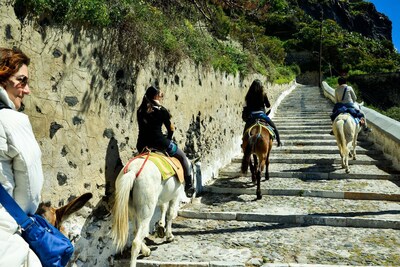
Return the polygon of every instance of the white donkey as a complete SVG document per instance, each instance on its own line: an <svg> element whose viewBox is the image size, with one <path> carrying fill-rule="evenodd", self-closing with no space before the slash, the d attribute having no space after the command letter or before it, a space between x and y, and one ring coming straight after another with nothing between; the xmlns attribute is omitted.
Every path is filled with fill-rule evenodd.
<svg viewBox="0 0 400 267"><path fill-rule="evenodd" d="M346 173L350 173L348 161L350 156L354 161L356 158L356 150L357 140L358 134L361 128L359 124L355 120L349 113L343 113L338 116L334 121L332 126L333 130L339 150L342 161L341 165L345 169Z"/></svg>
<svg viewBox="0 0 400 267"><path fill-rule="evenodd" d="M157 226L157 234L162 237L165 235L167 242L172 242L174 238L172 231L172 220L175 215L182 184L175 176L165 180L162 179L162 175L158 168L152 161L141 158L136 158L124 167L117 178L115 186L115 200L112 212L113 216L111 236L118 251L122 251L127 243L129 232L129 227L128 216L131 220L133 229L132 230L134 236L131 249L131 258L130 267L136 267L137 257L141 251L144 256L150 256L151 251L145 244L144 239L149 233L149 225L157 206L160 206L161 212L161 217ZM193 173L193 165L190 161L190 166Z"/></svg>

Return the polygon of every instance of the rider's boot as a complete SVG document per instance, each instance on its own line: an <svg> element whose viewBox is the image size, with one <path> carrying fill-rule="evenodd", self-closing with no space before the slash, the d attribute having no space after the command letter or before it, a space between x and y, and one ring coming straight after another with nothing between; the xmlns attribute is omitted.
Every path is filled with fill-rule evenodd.
<svg viewBox="0 0 400 267"><path fill-rule="evenodd" d="M281 142L279 133L276 127L274 125L273 129L274 127L275 136L276 134L277 145L278 147L282 146L282 142Z"/></svg>
<svg viewBox="0 0 400 267"><path fill-rule="evenodd" d="M372 132L372 129L370 128L366 125L363 126L363 131L366 133Z"/></svg>
<svg viewBox="0 0 400 267"><path fill-rule="evenodd" d="M191 198L193 195L195 191L195 190L192 185L192 176L186 176L184 177L185 181L185 188L184 186L185 193L188 198Z"/></svg>
<svg viewBox="0 0 400 267"><path fill-rule="evenodd" d="M282 146L282 141L281 143L279 132L275 125L272 121L269 121L268 123L272 128L273 126L274 131L276 136L277 144L278 147Z"/></svg>
<svg viewBox="0 0 400 267"><path fill-rule="evenodd" d="M360 123L363 129L364 133L367 133L372 132L371 127L370 129L367 125L367 123L365 119L366 118L361 118Z"/></svg>

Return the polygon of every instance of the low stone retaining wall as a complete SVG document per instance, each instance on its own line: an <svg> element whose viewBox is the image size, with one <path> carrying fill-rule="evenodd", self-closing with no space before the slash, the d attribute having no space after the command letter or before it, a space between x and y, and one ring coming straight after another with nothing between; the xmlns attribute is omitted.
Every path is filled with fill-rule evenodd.
<svg viewBox="0 0 400 267"><path fill-rule="evenodd" d="M397 121L366 107L362 107L363 110L366 116L369 126L372 130L372 132L368 134L368 138L376 144L393 163L393 166L398 169L400 169L400 122ZM322 87L324 95L333 102L335 102L334 93L334 89L329 86L326 82L322 82Z"/></svg>

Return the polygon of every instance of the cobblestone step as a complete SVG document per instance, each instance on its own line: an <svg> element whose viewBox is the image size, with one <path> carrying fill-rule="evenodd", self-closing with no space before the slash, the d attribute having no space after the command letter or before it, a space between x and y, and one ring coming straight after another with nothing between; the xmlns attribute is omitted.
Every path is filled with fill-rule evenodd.
<svg viewBox="0 0 400 267"><path fill-rule="evenodd" d="M330 120L330 116L331 112L326 112L318 114L304 116L304 115L297 113L291 113L283 114L277 113L274 118L275 119L283 120L288 121L297 121L301 122L318 121L325 121L325 122Z"/></svg>
<svg viewBox="0 0 400 267"><path fill-rule="evenodd" d="M334 137L331 135L330 135L328 131L327 131L320 134L314 134L316 133L310 134L300 133L294 134L290 132L284 134L280 134L282 135L281 139L284 140L314 140L318 141L325 140L331 140L335 141ZM359 135L357 140L359 141L363 141L367 140L367 137L363 135Z"/></svg>
<svg viewBox="0 0 400 267"><path fill-rule="evenodd" d="M290 216L286 219L293 220L293 215L306 215L331 217L354 218L389 220L394 222L400 222L400 203L391 201L341 199L321 198L313 198L294 196L277 196L265 195L261 200L254 201L254 195L240 194L218 194L206 193L195 199L192 203L181 208L187 214L181 213L179 215L191 218L197 218L193 214L200 213L204 213L200 216L206 216L205 213L210 212L214 214L207 219L216 218L215 213L225 213L225 217L218 215L219 219L236 220L240 220L236 214L252 216L254 214L261 218L260 214ZM289 224L301 224L301 221L293 221ZM237 206L237 201L243 204ZM393 226L398 227L400 225L397 223ZM272 217L268 219L275 220ZM253 221L258 220L255 217Z"/></svg>
<svg viewBox="0 0 400 267"><path fill-rule="evenodd" d="M284 135L291 135L304 134L323 135L328 135L332 138L334 139L334 136L330 135L329 133L331 128L328 128L326 127L322 129L317 128L315 129L309 129L311 128L305 129L299 129L299 128L287 130L285 129L278 129L281 136L284 137Z"/></svg>
<svg viewBox="0 0 400 267"><path fill-rule="evenodd" d="M398 266L399 259L398 246L400 242L400 236L397 230L392 229L354 228L300 224L271 223L247 221L203 219L191 219L178 216L173 222L173 232L176 238L172 243L168 243L153 235L149 236L148 245L152 252L150 257L140 259L137 266L168 267L178 266L193 267L233 267L237 266L244 267L256 266L271 267L308 267L379 266ZM125 259L114 261L115 267L129 267L129 261Z"/></svg>
<svg viewBox="0 0 400 267"><path fill-rule="evenodd" d="M278 130L282 131L283 130L299 130L297 131L306 130L315 130L313 129L320 130L328 130L332 129L331 124L323 125L317 125L319 124L313 125L288 125L280 124Z"/></svg>
<svg viewBox="0 0 400 267"><path fill-rule="evenodd" d="M312 164L314 163L320 165L324 165L341 164L341 159L336 159L326 158L320 157L316 159L312 158L304 158L303 154L283 154L291 157L285 158L281 158L282 154L280 155L275 155L270 157L270 163L300 164ZM350 162L351 165L364 165L387 166L392 166L392 162L389 160L374 160L366 156L362 158L362 155L358 155L358 159ZM242 159L234 159L233 163L240 163ZM301 157L299 158L295 158L296 155ZM325 154L321 156L326 156Z"/></svg>
<svg viewBox="0 0 400 267"><path fill-rule="evenodd" d="M400 181L400 174L389 174L385 173L379 174L369 173L371 174L355 173L351 173L347 174L343 172L337 172L327 173L322 170L318 169L315 170L310 168L305 168L310 170L284 171L286 172L278 171L270 171L269 173L270 179L271 177L278 178L299 178L299 179L312 181L319 180L338 180L342 179L359 180L367 179L370 180L379 180ZM227 171L223 170L225 171L220 171L219 176L237 177L237 171Z"/></svg>
<svg viewBox="0 0 400 267"><path fill-rule="evenodd" d="M261 188L266 190L270 189L276 190L277 193L283 190L296 191L300 192L302 191L341 192L355 192L366 193L387 194L391 195L396 194L400 194L400 189L394 181L386 180L358 179L359 180L346 179L324 180L312 180L302 179L299 177L291 177L287 178L277 177L273 177L266 181L262 179L261 184ZM234 177L230 176L219 176L215 178L211 184L205 186L203 190L207 191L209 187L217 187L233 189L237 188L254 189L254 185L251 181L250 174L244 176L238 175ZM297 193L294 195L303 195ZM293 193L288 194L293 196Z"/></svg>
<svg viewBox="0 0 400 267"><path fill-rule="evenodd" d="M292 189L288 188L284 189L261 189L261 194L264 196L283 196L306 197L313 197L335 199L367 200L374 200L395 201L400 202L400 194L376 193L367 192L331 191L327 190L303 189ZM216 194L231 194L240 195L244 194L253 196L254 201L255 192L255 188L239 188L225 187L207 186L204 188L204 192Z"/></svg>
<svg viewBox="0 0 400 267"><path fill-rule="evenodd" d="M274 153L277 151L281 150L285 150L287 148L291 149L291 145L295 148L303 148L307 147L308 148L318 146L326 147L337 146L336 140L332 139L328 140L317 140L303 139L305 140L297 139L284 139L285 143L283 147L282 148L278 148L274 147ZM374 143L366 140L358 140L357 144L359 147L366 148L372 148Z"/></svg>
<svg viewBox="0 0 400 267"><path fill-rule="evenodd" d="M335 143L331 145L321 146L302 147L298 146L288 146L286 141L284 147L273 147L273 149L270 156L273 157L278 156L282 157L286 154L291 154L295 156L297 154L306 154L311 159L317 159L324 155L332 159L340 158L339 150ZM356 148L356 159L360 155L369 155L372 161L374 159L384 159L383 152L378 150L372 149L368 149L358 146Z"/></svg>
<svg viewBox="0 0 400 267"><path fill-rule="evenodd" d="M289 121L283 120L279 118L273 118L274 123L281 126L330 126L333 124L329 121L317 121L313 120L307 121Z"/></svg>
<svg viewBox="0 0 400 267"><path fill-rule="evenodd" d="M388 173L384 168L380 168L374 165L350 165L350 173L346 173L340 164L318 164L314 163L308 164L299 164L277 163L271 163L269 166L269 170L270 174L279 174L279 176L286 177L285 173L295 173L299 174L304 173L320 173L325 175L333 179L334 176L343 176L340 178L350 178L354 176L360 176L365 175L366 179L376 177L375 179L380 179L393 177L394 178L399 176L398 172L393 174ZM240 163L233 163L221 169L220 174L229 173L233 173L235 176L240 170Z"/></svg>

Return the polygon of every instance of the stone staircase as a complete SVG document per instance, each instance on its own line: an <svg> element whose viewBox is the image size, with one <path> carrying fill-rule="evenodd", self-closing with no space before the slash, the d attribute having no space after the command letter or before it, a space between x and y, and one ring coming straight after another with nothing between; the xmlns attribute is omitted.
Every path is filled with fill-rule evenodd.
<svg viewBox="0 0 400 267"><path fill-rule="evenodd" d="M205 186L202 193L190 203L181 208L173 225L174 243L163 243L162 239L150 236L152 255L139 261L138 266L312 266L319 265L384 266L400 266L400 172L393 169L389 160L363 135L359 135L357 151L357 159L350 162L350 173L346 174L340 165L340 158L334 137L328 134L331 128L329 115L333 105L325 99L317 87L299 86L284 99L278 108L274 121L279 130L284 146L279 148L273 145L270 160L270 181L262 181L263 199L256 201L255 190L248 173L245 177L240 174L241 154L234 158L231 163L219 171L219 175L210 184Z"/></svg>

